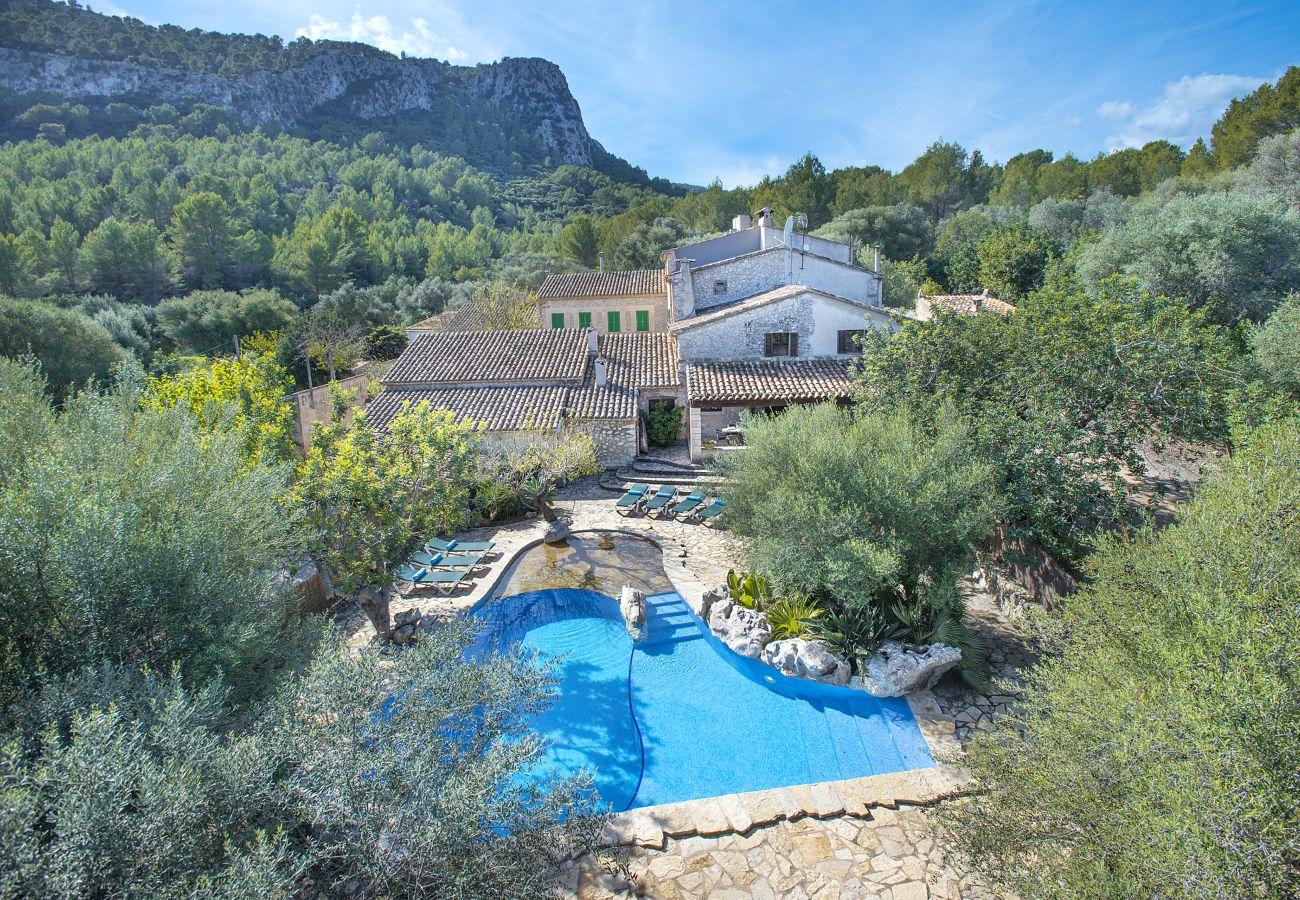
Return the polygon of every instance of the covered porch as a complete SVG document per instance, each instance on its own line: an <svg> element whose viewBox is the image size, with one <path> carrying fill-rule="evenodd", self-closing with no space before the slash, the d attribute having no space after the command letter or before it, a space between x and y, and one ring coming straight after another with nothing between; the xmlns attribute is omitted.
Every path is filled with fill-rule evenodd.
<svg viewBox="0 0 1300 900"><path fill-rule="evenodd" d="M805 358L801 359L741 360L722 360L691 362L686 364L687 419L688 443L692 462L702 462L737 451L745 444L740 422L744 412L776 413L792 404L821 402L827 400L846 401L852 394L851 360L836 358Z"/></svg>

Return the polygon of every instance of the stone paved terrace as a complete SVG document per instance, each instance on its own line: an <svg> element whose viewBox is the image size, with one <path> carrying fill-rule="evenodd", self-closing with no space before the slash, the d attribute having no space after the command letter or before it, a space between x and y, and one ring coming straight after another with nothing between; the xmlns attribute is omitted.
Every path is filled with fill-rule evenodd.
<svg viewBox="0 0 1300 900"><path fill-rule="evenodd" d="M981 898L995 896L963 874L926 825L928 808L961 795L961 770L950 765L922 772L945 773L920 782L888 776L768 792L764 798L742 795L641 810L617 818L615 841L624 845L626 871L621 875L600 870L589 860L580 860L562 874L561 886L567 896L586 898L638 897L675 898L884 898L890 900L933 898ZM970 607L977 626L990 645L992 682L977 692L950 675L928 697L908 699L929 709L923 727L932 745L943 744L937 755L956 765L972 732L990 727L991 721L1017 699L1018 670L1034 658L1014 620L1008 618L989 594L971 590ZM557 507L572 518L573 530L621 530L646 536L665 548L664 564L674 582L698 589L716 584L742 560L742 547L725 531L677 521L617 515L611 495L590 478L562 490ZM540 540L545 525L535 520L466 532L466 540L493 539L501 553L475 580L473 590L451 598L418 595L395 601L392 614L414 607L438 618L464 613L490 592L518 551ZM351 603L336 610L336 616L357 643L370 640L372 632L361 610ZM655 811L655 821L630 816ZM934 735L946 723L948 738Z"/></svg>

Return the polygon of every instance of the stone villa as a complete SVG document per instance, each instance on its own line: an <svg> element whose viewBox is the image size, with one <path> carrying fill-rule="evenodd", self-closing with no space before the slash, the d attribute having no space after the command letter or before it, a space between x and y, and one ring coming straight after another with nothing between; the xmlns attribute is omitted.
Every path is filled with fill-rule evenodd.
<svg viewBox="0 0 1300 900"><path fill-rule="evenodd" d="M745 410L776 410L793 403L847 399L851 390L851 363L867 328L897 329L897 319L883 308L878 261L871 271L855 265L850 245L774 227L767 208L755 219L738 215L729 233L664 252L664 269L570 273L548 276L537 292L538 328L520 331L426 330L413 325L410 344L382 380L384 389L370 405L370 423L383 430L404 402L426 399L461 416L484 422L491 438L506 442L525 429L579 427L592 432L602 464L621 465L648 449L642 418L653 402L685 407L684 423L692 460L700 461L740 443L736 424Z"/></svg>

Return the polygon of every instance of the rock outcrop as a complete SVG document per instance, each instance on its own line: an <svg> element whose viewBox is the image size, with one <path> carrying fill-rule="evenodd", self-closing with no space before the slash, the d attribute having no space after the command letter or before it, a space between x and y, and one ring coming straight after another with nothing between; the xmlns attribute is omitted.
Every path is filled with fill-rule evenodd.
<svg viewBox="0 0 1300 900"><path fill-rule="evenodd" d="M878 697L899 697L917 690L932 688L944 674L961 660L961 650L940 643L929 645L905 644L888 640L869 658L860 681L861 688ZM859 678L853 681L858 686Z"/></svg>
<svg viewBox="0 0 1300 900"><path fill-rule="evenodd" d="M771 629L765 617L758 611L746 608L726 599L712 604L708 618L709 626L713 633L731 649L740 655L755 659L759 658Z"/></svg>
<svg viewBox="0 0 1300 900"><path fill-rule="evenodd" d="M620 610L624 618L626 627L629 634L634 642L642 640L645 635L646 617L646 594L626 584L621 590L620 601Z"/></svg>
<svg viewBox="0 0 1300 900"><path fill-rule="evenodd" d="M521 136L539 142L553 163L591 166L600 146L588 135L579 107L559 66L541 58L507 58L488 66L458 67L435 59L399 58L358 43L317 53L295 68L277 72L255 71L230 77L114 60L91 59L40 50L0 48L0 85L21 94L54 93L71 99L118 98L137 106L170 103L182 109L196 102L226 109L248 127L273 123L294 129L316 115L345 116L365 120L380 120L420 111L436 112L449 106L482 111L482 117L500 120Z"/></svg>
<svg viewBox="0 0 1300 900"><path fill-rule="evenodd" d="M824 641L793 638L769 643L762 651L762 661L788 675L836 685L848 684L851 674L851 667L847 661L831 653Z"/></svg>

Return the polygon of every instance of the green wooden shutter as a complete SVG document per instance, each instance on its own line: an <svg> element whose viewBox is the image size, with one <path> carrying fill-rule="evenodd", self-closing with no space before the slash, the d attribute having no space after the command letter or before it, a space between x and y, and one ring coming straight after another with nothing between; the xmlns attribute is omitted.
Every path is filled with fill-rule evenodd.
<svg viewBox="0 0 1300 900"><path fill-rule="evenodd" d="M578 312L578 326L581 328L586 328L591 326L592 320L592 312Z"/></svg>
<svg viewBox="0 0 1300 900"><path fill-rule="evenodd" d="M607 329L609 333L618 333L621 329L621 315L619 311L608 311L607 316Z"/></svg>
<svg viewBox="0 0 1300 900"><path fill-rule="evenodd" d="M551 327L554 329L563 329L565 326L565 314L562 312L556 312L551 314Z"/></svg>
<svg viewBox="0 0 1300 900"><path fill-rule="evenodd" d="M646 332L650 330L650 315L648 310L639 310L635 312L636 320L636 330L639 332Z"/></svg>

